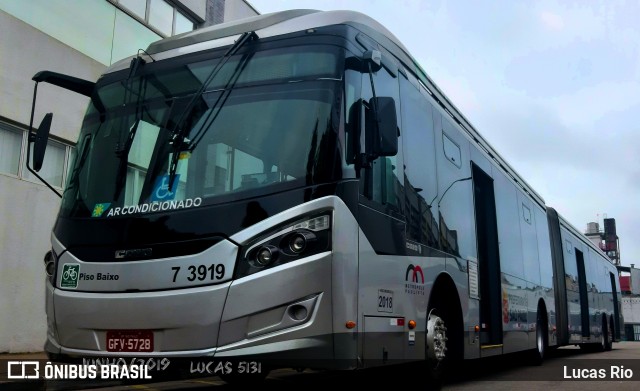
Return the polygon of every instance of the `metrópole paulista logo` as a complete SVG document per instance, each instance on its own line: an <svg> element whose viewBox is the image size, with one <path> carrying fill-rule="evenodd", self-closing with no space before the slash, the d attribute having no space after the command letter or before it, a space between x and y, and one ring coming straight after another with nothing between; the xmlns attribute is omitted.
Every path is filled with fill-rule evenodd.
<svg viewBox="0 0 640 391"><path fill-rule="evenodd" d="M422 268L418 265L409 264L406 270L405 275L405 293L424 296L425 292L424 281L424 274Z"/></svg>

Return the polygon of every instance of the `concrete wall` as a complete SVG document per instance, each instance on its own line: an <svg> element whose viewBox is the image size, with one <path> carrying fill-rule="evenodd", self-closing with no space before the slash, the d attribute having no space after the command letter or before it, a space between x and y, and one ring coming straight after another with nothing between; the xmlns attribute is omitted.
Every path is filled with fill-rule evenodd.
<svg viewBox="0 0 640 391"><path fill-rule="evenodd" d="M622 310L625 324L640 324L640 296L622 296Z"/></svg>
<svg viewBox="0 0 640 391"><path fill-rule="evenodd" d="M207 0L173 0L177 3L180 4L182 9L187 11L193 16L197 18L201 22L206 19L206 14Z"/></svg>
<svg viewBox="0 0 640 391"><path fill-rule="evenodd" d="M631 293L636 295L640 295L640 269L631 267L630 272L630 277Z"/></svg>
<svg viewBox="0 0 640 391"><path fill-rule="evenodd" d="M25 125L29 123L34 84L31 80L34 74L42 70L56 71L92 81L96 80L106 67L98 62L56 40L27 24L0 10L0 116ZM45 83L39 85L37 108L34 123L37 127L45 112L53 112L52 134L66 140L76 141L81 121L88 102L88 98Z"/></svg>
<svg viewBox="0 0 640 391"><path fill-rule="evenodd" d="M239 0L231 1L227 0L224 4L224 20L229 21L258 15L259 14L251 5L244 1Z"/></svg>
<svg viewBox="0 0 640 391"><path fill-rule="evenodd" d="M12 188L11 192L0 191L0 248L2 252L0 259L0 285L1 289L0 304L0 352L23 352L42 351L46 333L46 320L44 308L44 287L45 277L43 256L50 248L49 238L60 202L58 197L46 187L0 175L0 189Z"/></svg>

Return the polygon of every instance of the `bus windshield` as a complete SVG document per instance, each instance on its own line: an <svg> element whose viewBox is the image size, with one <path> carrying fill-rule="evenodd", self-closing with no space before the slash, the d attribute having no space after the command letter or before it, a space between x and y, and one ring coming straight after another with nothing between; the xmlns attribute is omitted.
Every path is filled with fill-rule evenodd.
<svg viewBox="0 0 640 391"><path fill-rule="evenodd" d="M343 54L339 48L316 46L267 50L236 55L228 59L214 78L210 77L220 58L189 62L174 60L171 66L160 63L146 63L138 75L131 77L125 71L121 80L100 82L97 89L101 110L90 104L83 123L61 208L61 217L116 217L207 205L330 181L341 166L339 155L335 153L337 98L341 87ZM206 88L198 94L204 83Z"/></svg>

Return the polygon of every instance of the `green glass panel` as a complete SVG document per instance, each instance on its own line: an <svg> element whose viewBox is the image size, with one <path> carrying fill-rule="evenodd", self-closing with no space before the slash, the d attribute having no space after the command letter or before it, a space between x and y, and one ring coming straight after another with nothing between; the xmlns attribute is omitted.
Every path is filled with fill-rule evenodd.
<svg viewBox="0 0 640 391"><path fill-rule="evenodd" d="M161 32L167 36L171 36L172 32L173 22L173 16L174 10L172 6L171 6L163 0L150 0L149 19L149 24L156 28Z"/></svg>
<svg viewBox="0 0 640 391"><path fill-rule="evenodd" d="M149 29L120 10L116 10L114 37L114 42L112 58L112 64L124 58L135 55L139 49L146 49L150 43L162 39L159 35L153 32Z"/></svg>
<svg viewBox="0 0 640 391"><path fill-rule="evenodd" d="M118 0L119 4L123 6L143 20L145 20L146 5L147 1L145 0Z"/></svg>
<svg viewBox="0 0 640 391"><path fill-rule="evenodd" d="M175 30L174 35L180 34L185 32L192 31L194 26L194 23L189 19L185 16L179 12L176 12Z"/></svg>

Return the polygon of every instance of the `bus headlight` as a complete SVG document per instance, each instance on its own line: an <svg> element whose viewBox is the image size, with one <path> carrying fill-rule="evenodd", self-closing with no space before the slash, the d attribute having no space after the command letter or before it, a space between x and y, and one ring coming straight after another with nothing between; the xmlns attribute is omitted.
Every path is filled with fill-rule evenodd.
<svg viewBox="0 0 640 391"><path fill-rule="evenodd" d="M279 252L278 248L274 246L270 245L266 245L259 248L256 254L256 263L261 266L266 266L270 264L276 260Z"/></svg>
<svg viewBox="0 0 640 391"><path fill-rule="evenodd" d="M248 242L240 248L235 278L240 278L266 269L325 251L329 251L331 247L331 220L330 215L326 213L309 217L276 227Z"/></svg>
<svg viewBox="0 0 640 391"><path fill-rule="evenodd" d="M316 237L313 232L304 230L299 230L301 231L296 232L290 237L289 242L289 249L295 254L300 254L305 250L308 245L308 243L316 240Z"/></svg>
<svg viewBox="0 0 640 391"><path fill-rule="evenodd" d="M51 250L46 253L44 257L45 271L47 276L53 285L55 280L55 276L57 267L57 257L55 253Z"/></svg>

